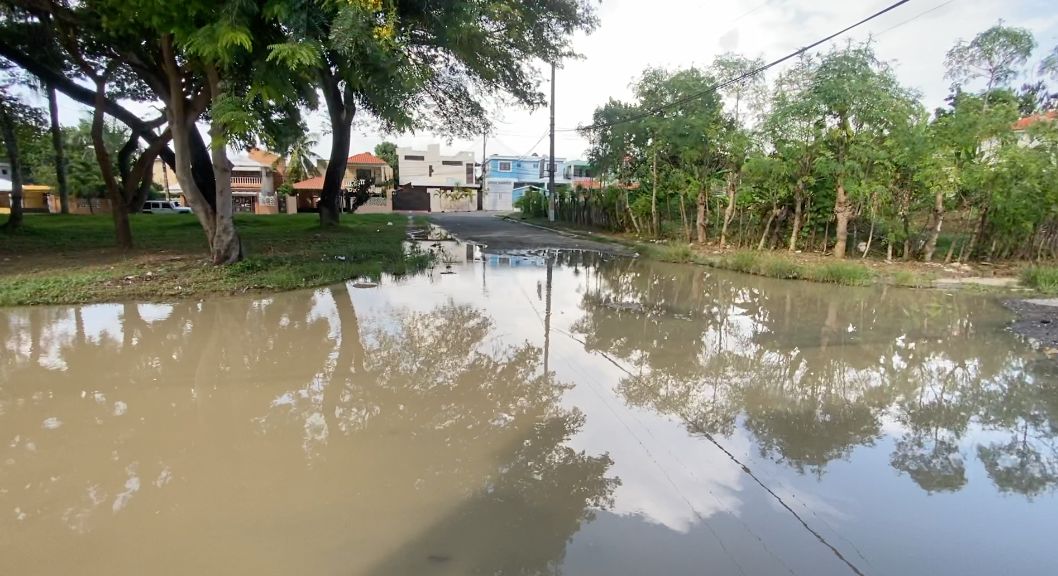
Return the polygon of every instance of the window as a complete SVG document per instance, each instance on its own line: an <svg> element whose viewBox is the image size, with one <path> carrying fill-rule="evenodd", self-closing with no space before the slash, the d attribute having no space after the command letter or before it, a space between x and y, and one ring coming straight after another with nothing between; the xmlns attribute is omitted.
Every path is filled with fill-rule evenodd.
<svg viewBox="0 0 1058 576"><path fill-rule="evenodd" d="M474 163L466 163L466 180L467 184L474 184Z"/></svg>
<svg viewBox="0 0 1058 576"><path fill-rule="evenodd" d="M425 157L421 155L405 155L403 160L414 161L424 161Z"/></svg>
<svg viewBox="0 0 1058 576"><path fill-rule="evenodd" d="M357 181L368 181L373 179L372 173L371 169L357 168L356 171L356 177Z"/></svg>
<svg viewBox="0 0 1058 576"><path fill-rule="evenodd" d="M464 162L460 161L442 161L442 165L447 166L462 166Z"/></svg>
<svg viewBox="0 0 1058 576"><path fill-rule="evenodd" d="M508 172L512 170L512 163L509 161L499 161L498 171L504 172Z"/></svg>
<svg viewBox="0 0 1058 576"><path fill-rule="evenodd" d="M0 169L0 174L4 175L4 176L8 175L8 168L5 167L5 168Z"/></svg>

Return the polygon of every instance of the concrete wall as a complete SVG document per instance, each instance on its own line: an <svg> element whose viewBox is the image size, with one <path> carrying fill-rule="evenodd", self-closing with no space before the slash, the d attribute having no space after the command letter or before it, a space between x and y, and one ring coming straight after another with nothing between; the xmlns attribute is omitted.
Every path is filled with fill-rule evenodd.
<svg viewBox="0 0 1058 576"><path fill-rule="evenodd" d="M430 195L430 212L465 212L476 211L477 197L477 189L467 189L472 193L468 196L453 198L450 190L444 189L431 188L427 190Z"/></svg>
<svg viewBox="0 0 1058 576"><path fill-rule="evenodd" d="M460 152L449 155L441 155L440 145L432 144L425 150L418 150L411 148L397 148L398 168L401 184L412 183L416 185L457 185L474 184L473 175L468 182L466 164L473 166L475 159L473 152ZM408 159L415 156L422 156L423 160ZM448 165L443 162L458 163L458 165Z"/></svg>
<svg viewBox="0 0 1058 576"><path fill-rule="evenodd" d="M490 178L486 180L486 186L483 198L483 209L487 211L510 211L514 209L513 202L513 194L514 180L500 179L494 179Z"/></svg>
<svg viewBox="0 0 1058 576"><path fill-rule="evenodd" d="M357 209L356 213L361 214L392 213L392 196L387 196L385 197L373 197L368 200L369 201Z"/></svg>

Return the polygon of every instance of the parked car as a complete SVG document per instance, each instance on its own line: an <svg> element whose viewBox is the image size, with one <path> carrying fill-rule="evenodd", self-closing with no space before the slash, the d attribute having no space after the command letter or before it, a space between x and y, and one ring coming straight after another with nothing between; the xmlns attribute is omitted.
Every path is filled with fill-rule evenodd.
<svg viewBox="0 0 1058 576"><path fill-rule="evenodd" d="M141 212L148 214L189 214L193 211L188 207L182 206L178 201L158 200L146 201Z"/></svg>

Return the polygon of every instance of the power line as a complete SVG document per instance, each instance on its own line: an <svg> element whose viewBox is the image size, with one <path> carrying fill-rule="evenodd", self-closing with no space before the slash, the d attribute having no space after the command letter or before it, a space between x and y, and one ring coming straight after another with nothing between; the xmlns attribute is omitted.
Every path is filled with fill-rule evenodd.
<svg viewBox="0 0 1058 576"><path fill-rule="evenodd" d="M745 17L750 15L754 13L760 9L771 3L774 0L766 0L758 5L744 12L735 18L724 27L729 26L736 23Z"/></svg>
<svg viewBox="0 0 1058 576"><path fill-rule="evenodd" d="M701 97L716 90L739 82L747 78L758 74L806 52L872 20L893 10L912 0L900 0L853 24L773 61L731 79L715 84L704 90L684 97L651 110L623 119L576 128L570 128L559 130L563 132L578 131L591 131L639 120L651 116L668 109Z"/></svg>
<svg viewBox="0 0 1058 576"><path fill-rule="evenodd" d="M926 15L936 11L954 2L956 0L948 0L940 4L922 12L917 15L910 18L874 34L875 37L880 36L892 30L905 25Z"/></svg>

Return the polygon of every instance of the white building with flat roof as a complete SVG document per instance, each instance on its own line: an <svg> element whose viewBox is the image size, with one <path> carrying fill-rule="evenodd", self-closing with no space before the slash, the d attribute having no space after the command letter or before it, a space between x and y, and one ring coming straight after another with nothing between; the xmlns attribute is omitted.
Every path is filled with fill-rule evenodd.
<svg viewBox="0 0 1058 576"><path fill-rule="evenodd" d="M440 145L431 144L424 150L401 147L397 148L399 184L417 186L472 186L477 184L475 177L475 157L473 152L465 151L448 154L442 154Z"/></svg>

